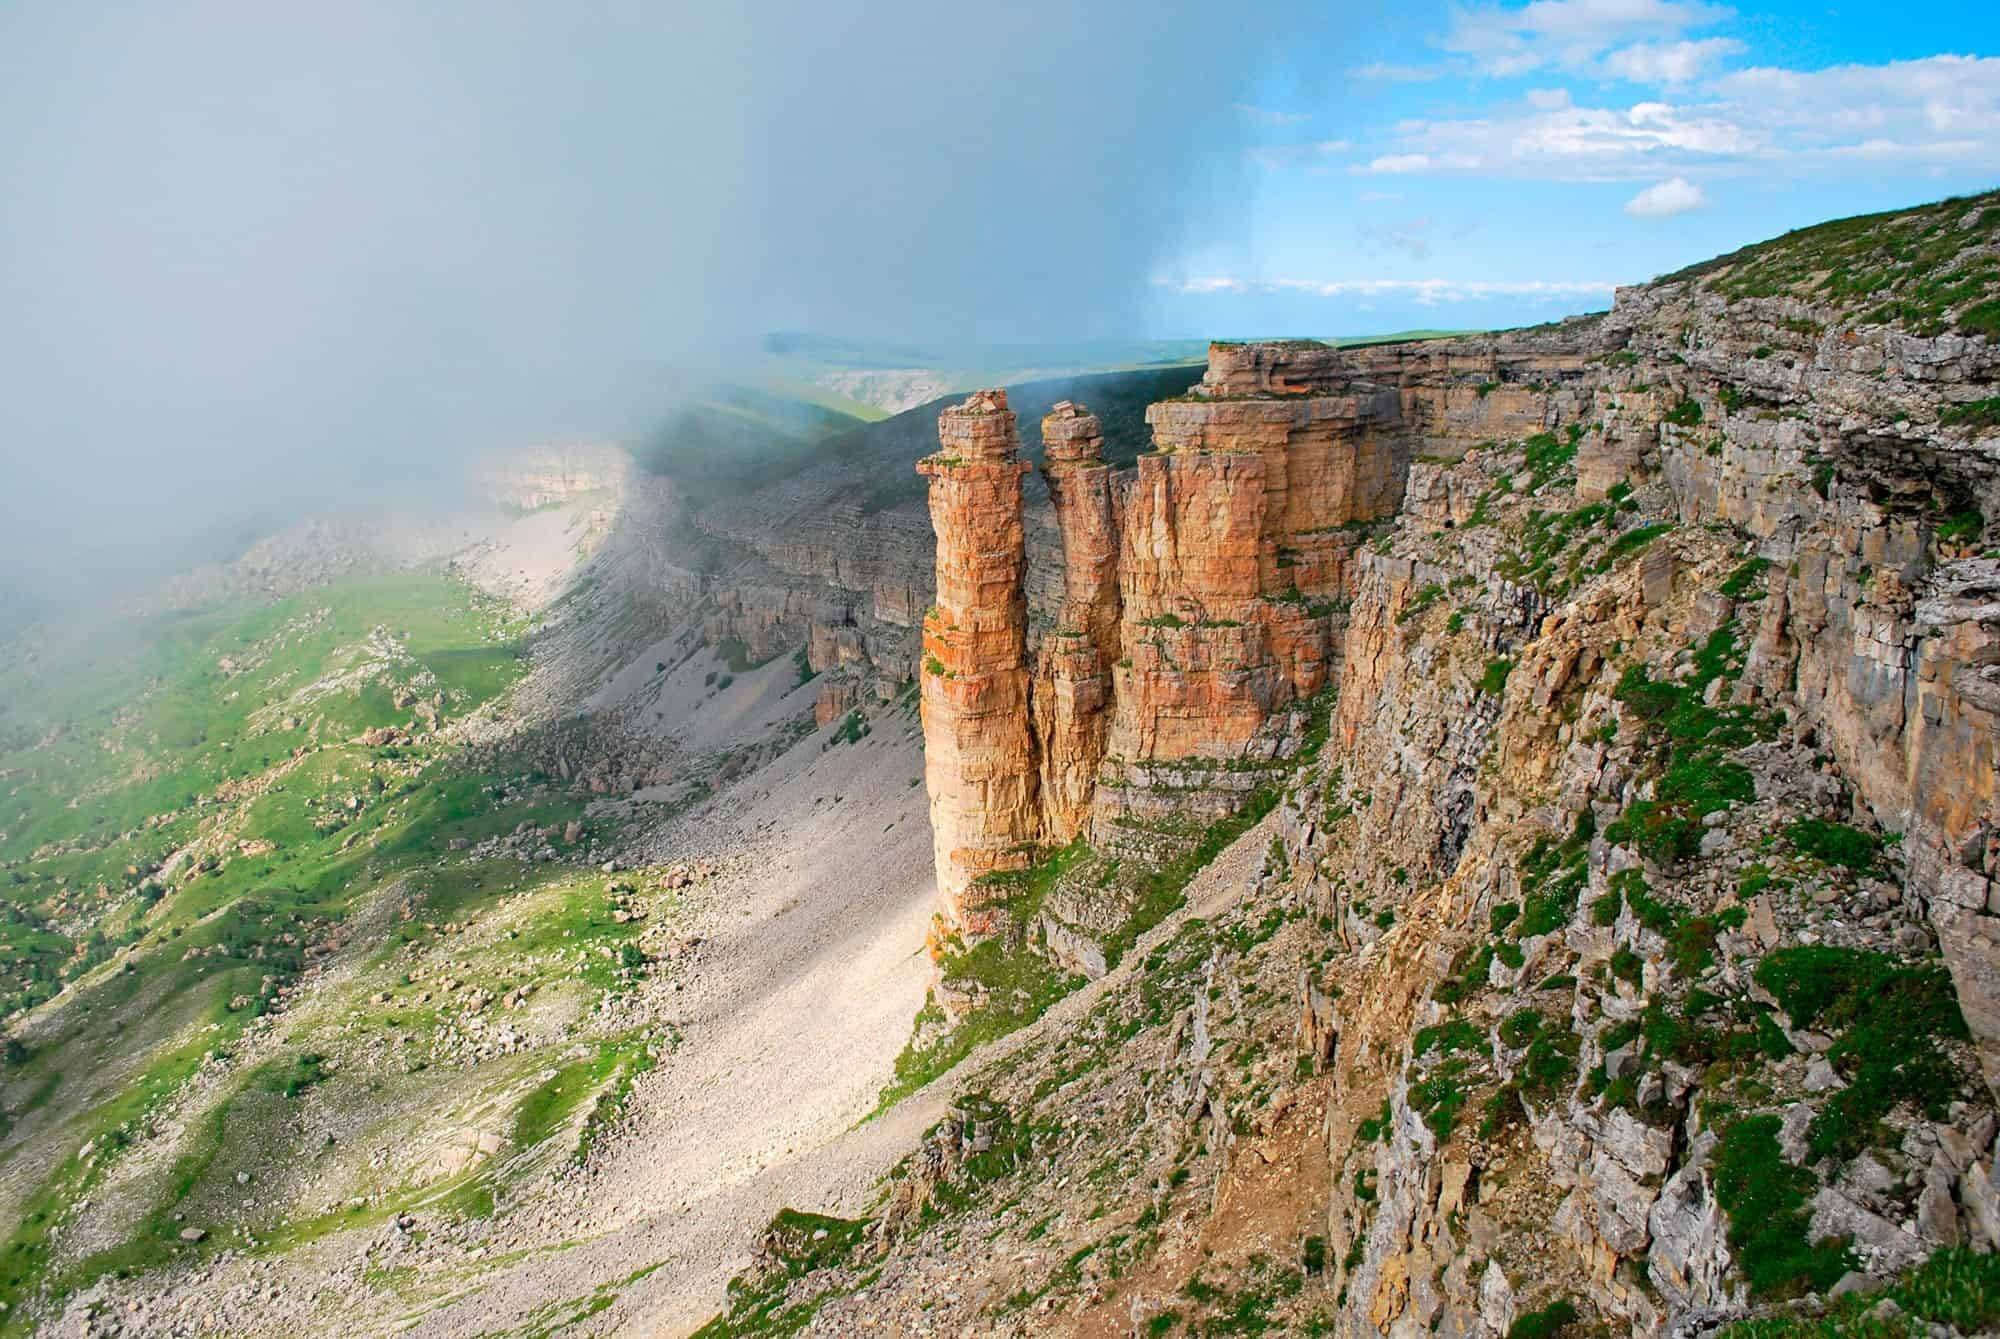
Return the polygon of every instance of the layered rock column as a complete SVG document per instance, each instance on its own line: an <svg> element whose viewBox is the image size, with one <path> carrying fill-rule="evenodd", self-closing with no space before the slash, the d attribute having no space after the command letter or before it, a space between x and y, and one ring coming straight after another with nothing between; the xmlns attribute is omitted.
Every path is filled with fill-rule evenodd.
<svg viewBox="0 0 2000 1339"><path fill-rule="evenodd" d="M1208 374L1189 396L1152 405L1146 413L1157 451L1140 459L1121 523L1122 656L1115 678L1116 713L1107 752L1124 765L1192 760L1240 761L1277 710L1324 687L1332 673L1334 607L1351 588L1359 527L1399 507L1408 465L1397 392L1355 381L1340 351L1309 343L1211 347Z"/></svg>
<svg viewBox="0 0 2000 1339"><path fill-rule="evenodd" d="M1043 419L1044 476L1050 491L1062 536L1064 588L1056 627L1043 641L1034 686L1033 704L1041 757L1042 816L1048 841L1060 844L1073 838L1087 823L1098 765L1103 756L1111 699L1110 668L1119 656L1120 597L1118 588L1119 522L1111 468L1102 460L1102 433L1098 419L1080 406L1063 401Z"/></svg>
<svg viewBox="0 0 2000 1339"><path fill-rule="evenodd" d="M939 416L940 450L917 464L929 481L929 505L936 538L937 602L924 617L921 702L927 785L945 932L978 936L992 931L995 916L976 883L985 873L1023 868L1031 861L1040 827L1036 797L1038 776L1031 733L1024 588L1025 542L1021 480L1028 467L1019 460L1016 420L1003 390L978 392Z"/></svg>
<svg viewBox="0 0 2000 1339"><path fill-rule="evenodd" d="M1116 670L1117 712L1109 747L1112 756L1130 761L1236 757L1271 713L1279 672L1258 614L1266 463L1254 451L1149 455L1141 458L1126 510L1120 566L1123 597L1122 659Z"/></svg>

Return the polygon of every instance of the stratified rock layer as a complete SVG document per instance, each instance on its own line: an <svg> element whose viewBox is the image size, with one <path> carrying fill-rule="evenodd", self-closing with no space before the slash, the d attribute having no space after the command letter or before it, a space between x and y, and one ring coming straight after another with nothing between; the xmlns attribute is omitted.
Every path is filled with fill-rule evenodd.
<svg viewBox="0 0 2000 1339"><path fill-rule="evenodd" d="M1105 744L1111 700L1111 667L1119 653L1119 512L1111 468L1102 460L1102 436L1097 417L1067 401L1058 403L1041 425L1046 454L1042 472L1048 486L1063 540L1063 594L1055 626L1042 640L1033 693L1036 733L1041 746L1041 796L1047 840L1059 844L1069 841L1086 826Z"/></svg>
<svg viewBox="0 0 2000 1339"><path fill-rule="evenodd" d="M981 875L1026 866L1040 832L1036 766L1030 731L1021 478L1028 467L1019 460L1015 419L1003 391L982 391L939 416L940 450L917 465L930 480L929 502L937 539L937 600L924 618L921 710L937 874L947 931L980 934L990 928L991 912L974 890Z"/></svg>

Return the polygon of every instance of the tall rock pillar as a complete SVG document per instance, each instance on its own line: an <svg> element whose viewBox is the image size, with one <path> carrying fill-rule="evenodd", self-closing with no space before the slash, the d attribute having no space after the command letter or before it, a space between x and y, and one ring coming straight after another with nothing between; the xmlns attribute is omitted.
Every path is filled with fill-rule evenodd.
<svg viewBox="0 0 2000 1339"><path fill-rule="evenodd" d="M1044 638L1035 682L1034 712L1041 753L1041 801L1047 838L1054 843L1066 843L1086 826L1110 716L1111 668L1119 656L1118 516L1111 468L1103 462L1100 420L1080 406L1063 401L1043 419L1044 477L1050 490L1062 539L1064 562L1063 598L1056 628Z"/></svg>
<svg viewBox="0 0 2000 1339"><path fill-rule="evenodd" d="M936 538L936 603L924 617L921 707L936 870L945 930L975 935L991 932L995 916L975 883L984 873L1023 868L1031 861L1040 826L1036 803L1037 775L1030 720L1024 583L1025 543L1021 479L1029 467L1019 460L1016 421L1004 391L987 389L944 411L938 420L940 450L917 464L929 481L929 505Z"/></svg>

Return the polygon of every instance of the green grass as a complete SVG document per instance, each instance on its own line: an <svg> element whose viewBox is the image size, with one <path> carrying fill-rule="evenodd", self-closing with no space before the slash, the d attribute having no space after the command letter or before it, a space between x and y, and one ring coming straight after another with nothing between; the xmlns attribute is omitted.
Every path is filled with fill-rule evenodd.
<svg viewBox="0 0 2000 1339"><path fill-rule="evenodd" d="M1574 1304L1566 1299L1560 1299L1542 1308L1524 1313L1517 1317L1508 1330L1507 1339L1552 1339L1565 1332L1579 1320L1579 1314Z"/></svg>
<svg viewBox="0 0 2000 1339"><path fill-rule="evenodd" d="M817 1273L850 1263L864 1240L867 1222L781 1208L764 1235L771 1252L767 1270L734 1278L728 1288L728 1309L695 1332L696 1339L767 1339L794 1334L808 1325L822 1304L839 1293L828 1290L796 1303L790 1301L792 1285Z"/></svg>
<svg viewBox="0 0 2000 1339"><path fill-rule="evenodd" d="M1813 818L1794 821L1786 830L1786 837L1801 854L1859 873L1869 873L1876 869L1882 849L1881 838L1842 823Z"/></svg>
<svg viewBox="0 0 2000 1339"><path fill-rule="evenodd" d="M1028 937L1045 899L1060 879L1074 871L1103 870L1105 879L1117 875L1128 909L1123 921L1100 939L1107 967L1115 967L1138 939L1184 904L1187 884L1220 853L1263 818L1282 797L1274 785L1251 792L1238 813L1208 825L1183 853L1156 868L1133 873L1102 865L1081 840L1044 856L1025 870L989 874L982 882L1007 911L1005 931L968 947L954 940L939 963L944 981L977 984L987 1003L920 1045L913 1040L896 1059L894 1078L882 1091L872 1118L951 1069L980 1045L1006 1035L1038 1019L1054 1003L1084 984L1084 979L1057 968ZM1330 696L1312 704L1303 761L1315 755L1325 732ZM931 999L917 1017L915 1028L922 1035L943 1022L943 1010Z"/></svg>
<svg viewBox="0 0 2000 1339"><path fill-rule="evenodd" d="M2000 396L1946 406L1940 414L1940 423L1944 426L1965 426L1979 428L2000 426Z"/></svg>
<svg viewBox="0 0 2000 1339"><path fill-rule="evenodd" d="M1396 616L1395 622L1400 625L1418 617L1431 606L1443 598L1446 592L1442 585L1435 583L1428 583L1418 591Z"/></svg>
<svg viewBox="0 0 2000 1339"><path fill-rule="evenodd" d="M1964 1335L1988 1333L2000 1326L2000 1257L1959 1247L1945 1247L1882 1291L1845 1295L1824 1308L1739 1321L1721 1330L1716 1339L1927 1339L1929 1324L1949 1326ZM1884 1298L1894 1302L1902 1314L1883 1314L1877 1309Z"/></svg>
<svg viewBox="0 0 2000 1339"><path fill-rule="evenodd" d="M1778 950L1761 960L1754 976L1788 1014L1794 1028L1814 1027L1837 1035L1827 1056L1848 1082L1828 1099L1807 1129L1812 1155L1850 1158L1885 1137L1880 1121L1897 1106L1908 1102L1937 1120L1966 1087L1966 1079L1938 1041L1962 1040L1969 1036L1948 970L1939 963L1902 963L1882 953L1812 944Z"/></svg>
<svg viewBox="0 0 2000 1339"><path fill-rule="evenodd" d="M1752 557L1735 568L1720 586L1720 593L1733 600L1755 600L1763 598L1763 574L1770 565L1769 560L1761 557Z"/></svg>
<svg viewBox="0 0 2000 1339"><path fill-rule="evenodd" d="M1968 544L1976 542L1984 532L1985 521L1981 512L1975 508L1966 508L1946 514L1935 526L1935 535L1940 541L1956 544Z"/></svg>
<svg viewBox="0 0 2000 1339"><path fill-rule="evenodd" d="M1531 473L1533 480L1530 491L1536 491L1560 475L1572 465L1582 434L1580 425L1570 424L1561 440L1551 433L1535 434L1524 441L1524 467Z"/></svg>
<svg viewBox="0 0 2000 1339"><path fill-rule="evenodd" d="M1707 705L1708 687L1717 680L1732 681L1741 671L1743 657L1733 621L1716 630L1695 651L1695 671L1680 683L1653 679L1644 664L1631 665L1621 676L1613 695L1643 729L1646 748L1641 756L1658 778L1653 799L1633 802L1604 831L1608 840L1630 844L1655 863L1672 866L1697 857L1706 815L1756 798L1750 772L1727 758L1730 752L1773 734L1778 722L1748 707Z"/></svg>
<svg viewBox="0 0 2000 1339"><path fill-rule="evenodd" d="M2000 232L2000 192L1828 222L1747 247L1664 277L1662 282L1693 281L1729 299L1793 296L1838 312L1852 324L1894 323L1919 335L2000 333L2000 263L1984 250Z"/></svg>
<svg viewBox="0 0 2000 1339"><path fill-rule="evenodd" d="M1787 1163L1778 1144L1779 1116L1763 1115L1737 1119L1723 1130L1710 1167L1716 1194L1728 1220L1728 1238L1735 1251L1737 1265L1757 1295L1790 1295L1802 1290L1824 1291L1852 1267L1853 1259L1846 1247L1808 1243L1809 1205L1819 1183L1811 1171Z"/></svg>
<svg viewBox="0 0 2000 1339"><path fill-rule="evenodd" d="M230 1114L241 1103L292 1103L334 1083L327 1060L303 1042L249 1073L193 1130L154 1200L130 1221L123 1242L53 1271L48 1239L155 1110L183 1085L211 1050L228 1050L251 1020L283 1007L282 991L304 971L307 945L326 938L363 896L402 875L436 907L469 908L497 896L504 876L493 867L441 861L447 843L574 817L582 803L567 797L499 804L500 779L463 770L430 733L501 695L524 673L523 624L501 605L440 574L414 572L346 582L283 600L169 615L47 646L41 659L0 668L0 770L18 778L0 801L0 983L6 1007L30 1007L69 986L55 1038L3 1076L10 1106L80 1104L49 1137L93 1145L95 1160L66 1156L24 1197L22 1217L0 1244L0 1335L22 1332L33 1296L57 1299L109 1271L143 1271L189 1251L171 1213L208 1178ZM600 882L558 893L552 952L629 940L637 928L611 925ZM93 1076L58 1061L114 1044L143 1058L134 1082L83 1101ZM156 872L167 853L200 838L211 855L165 876ZM620 970L592 954L578 975L611 987ZM504 862L531 889L558 877ZM357 737L382 726L411 732L371 746ZM117 972L103 965L121 949L130 954ZM424 932L406 920L400 938Z"/></svg>

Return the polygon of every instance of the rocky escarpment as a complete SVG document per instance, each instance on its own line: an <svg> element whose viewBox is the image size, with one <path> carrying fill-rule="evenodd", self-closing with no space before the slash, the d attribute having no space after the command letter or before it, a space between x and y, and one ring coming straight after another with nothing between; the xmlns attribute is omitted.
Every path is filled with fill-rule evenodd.
<svg viewBox="0 0 2000 1339"><path fill-rule="evenodd" d="M965 1079L966 1097L907 1165L850 1255L798 1276L819 1333L885 1324L973 1333L1244 1332L1489 1336L1519 1333L1709 1334L1753 1313L1833 1308L1873 1333L1984 1333L2000 1322L2000 1195L1991 1061L2000 1033L1994 742L2000 669L2000 564L1987 519L2000 513L2000 196L1808 231L1619 295L1611 313L1529 332L1346 351L1310 345L1217 346L1201 395L1156 410L1160 450L1111 487L1119 591L1111 718L1085 832L1095 845L1140 788L1153 817L1206 809L1232 772L1191 761L1258 760L1258 735L1323 674L1338 685L1323 747L1299 749L1273 813L1192 896L1204 912L1111 973L1089 1008L1054 1018L1020 1052ZM1326 610L1323 643L1287 635L1281 569ZM1080 555L1102 554L1095 506L1062 505L1063 541L1082 517ZM1099 592L1102 557L1082 557L1078 594ZM1346 525L1353 541L1314 549L1320 528ZM1328 424L1324 457L1297 467Z"/></svg>
<svg viewBox="0 0 2000 1339"><path fill-rule="evenodd" d="M987 617L1011 618L998 658L1012 675L1015 646L1028 642L1018 476L989 487L986 471L1012 468L1012 444L990 462L966 443L966 422L999 421L1005 393L984 392L939 418L941 451L918 466L930 479L941 610L926 623L926 731L946 928L988 929L967 897L980 874L1025 865L1037 846L1062 845L1087 827L1094 846L1156 858L1172 840L1161 820L1233 812L1266 766L1296 751L1298 719L1284 710L1317 694L1329 683L1342 594L1362 527L1397 507L1404 471L1399 397L1371 386L1332 395L1322 345L1217 350L1209 374L1188 397L1148 409L1155 450L1139 458L1134 476L1116 478L1103 462L1096 418L1065 401L1043 422L1047 479L1063 551L1059 613L1040 640L1031 696L997 688L976 651ZM993 836L1010 850L1002 862L965 844L993 782L983 760L967 759L965 722L971 715L1006 733L1005 755L1024 783L1007 782ZM965 602L968 556L984 561L984 605ZM1011 709L1015 719L1002 728L993 717Z"/></svg>

